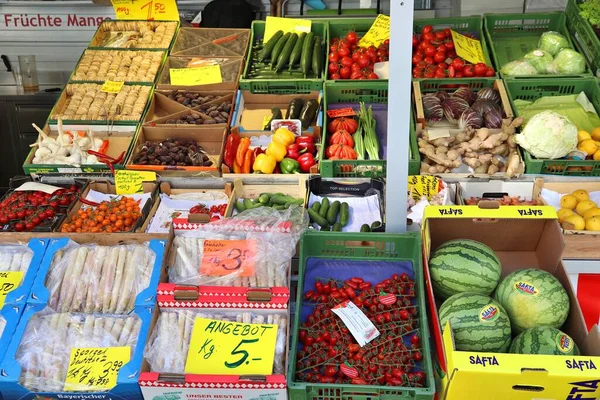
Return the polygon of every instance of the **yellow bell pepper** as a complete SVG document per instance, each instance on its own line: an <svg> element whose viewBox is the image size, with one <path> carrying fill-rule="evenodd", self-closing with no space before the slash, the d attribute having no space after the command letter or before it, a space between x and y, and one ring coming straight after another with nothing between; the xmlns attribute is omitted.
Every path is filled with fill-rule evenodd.
<svg viewBox="0 0 600 400"><path fill-rule="evenodd" d="M295 136L291 131L286 128L281 127L276 130L272 137L272 142L280 143L281 144L286 147L294 143L296 138Z"/></svg>
<svg viewBox="0 0 600 400"><path fill-rule="evenodd" d="M277 161L273 156L266 154L259 154L256 158L254 162L253 167L254 172L259 172L265 174L272 174L275 169Z"/></svg>
<svg viewBox="0 0 600 400"><path fill-rule="evenodd" d="M266 154L271 156L278 162L280 162L285 157L287 153L287 149L285 145L281 144L282 143L272 141L268 146L266 150Z"/></svg>

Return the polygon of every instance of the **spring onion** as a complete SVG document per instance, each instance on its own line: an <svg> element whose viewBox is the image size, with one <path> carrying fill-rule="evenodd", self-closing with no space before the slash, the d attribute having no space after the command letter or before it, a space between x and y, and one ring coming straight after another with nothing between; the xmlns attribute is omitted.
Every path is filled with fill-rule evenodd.
<svg viewBox="0 0 600 400"><path fill-rule="evenodd" d="M379 160L379 142L376 131L376 122L373 116L372 105L367 109L364 103L360 102L359 121L359 126L361 126L364 132L364 147L368 155L370 160Z"/></svg>

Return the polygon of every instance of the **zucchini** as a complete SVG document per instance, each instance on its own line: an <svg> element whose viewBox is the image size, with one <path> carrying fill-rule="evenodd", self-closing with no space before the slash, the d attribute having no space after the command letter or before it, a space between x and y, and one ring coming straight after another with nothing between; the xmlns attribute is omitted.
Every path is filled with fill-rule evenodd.
<svg viewBox="0 0 600 400"><path fill-rule="evenodd" d="M291 35L291 33L287 32L289 33L284 34L277 42L272 52L271 56L271 60L270 65L272 69L273 67L277 61L280 53L282 52L284 47L288 40Z"/></svg>
<svg viewBox="0 0 600 400"><path fill-rule="evenodd" d="M320 76L323 64L323 57L321 47L321 39L319 36L315 36L315 42L313 47L312 62L312 68L313 72L318 79Z"/></svg>
<svg viewBox="0 0 600 400"><path fill-rule="evenodd" d="M276 73L277 72L281 71L287 62L288 62L293 49L298 38L298 34L292 33L285 45L283 49L279 55L275 69Z"/></svg>
<svg viewBox="0 0 600 400"><path fill-rule="evenodd" d="M309 32L306 36L303 44L301 57L300 64L301 69L304 74L304 78L310 72L311 68L311 64L313 45L314 32Z"/></svg>
<svg viewBox="0 0 600 400"><path fill-rule="evenodd" d="M289 61L289 70L291 71L294 65L299 62L302 53L303 43L306 36L306 32L303 32L299 34L298 38L290 56Z"/></svg>
<svg viewBox="0 0 600 400"><path fill-rule="evenodd" d="M272 52L279 39L283 36L283 31L279 30L267 41L267 42L259 53L258 55L258 59L261 63L263 60L268 59Z"/></svg>
<svg viewBox="0 0 600 400"><path fill-rule="evenodd" d="M286 119L298 119L304 105L304 100L301 98L294 98L289 102L286 114Z"/></svg>
<svg viewBox="0 0 600 400"><path fill-rule="evenodd" d="M312 99L306 102L300 114L299 118L301 122L303 129L307 129L316 118L319 107L319 101Z"/></svg>
<svg viewBox="0 0 600 400"><path fill-rule="evenodd" d="M269 131L271 128L271 122L276 119L283 119L281 109L277 107L273 107L271 110L272 115L267 123L263 128L263 130Z"/></svg>

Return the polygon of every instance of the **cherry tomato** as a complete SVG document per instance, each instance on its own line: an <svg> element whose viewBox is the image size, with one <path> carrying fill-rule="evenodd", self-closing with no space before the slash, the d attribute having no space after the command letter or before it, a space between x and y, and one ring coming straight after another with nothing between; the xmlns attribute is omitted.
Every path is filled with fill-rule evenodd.
<svg viewBox="0 0 600 400"><path fill-rule="evenodd" d="M456 71L460 71L462 70L464 66L464 62L462 59L458 58L457 58L453 60L451 65L453 66Z"/></svg>
<svg viewBox="0 0 600 400"><path fill-rule="evenodd" d="M25 228L25 224L19 222L15 224L14 227L17 232L20 232L24 230Z"/></svg>
<svg viewBox="0 0 600 400"><path fill-rule="evenodd" d="M474 72L475 76L480 77L486 76L485 75L487 70L487 66L483 63L477 63L474 67Z"/></svg>
<svg viewBox="0 0 600 400"><path fill-rule="evenodd" d="M361 68L365 68L370 65L371 61L368 55L365 54L360 56L357 62L358 64Z"/></svg>
<svg viewBox="0 0 600 400"><path fill-rule="evenodd" d="M359 79L363 76L361 72L360 73L360 69L359 71L353 71L351 75L350 79L354 80L358 80Z"/></svg>
<svg viewBox="0 0 600 400"><path fill-rule="evenodd" d="M342 67L339 72L340 77L343 79L349 79L352 73L351 69L347 67Z"/></svg>
<svg viewBox="0 0 600 400"><path fill-rule="evenodd" d="M417 35L413 35L412 40L412 46L413 48L418 46L419 42L417 37L415 36Z"/></svg>
<svg viewBox="0 0 600 400"><path fill-rule="evenodd" d="M412 61L413 65L415 65L417 64L423 59L421 54L415 54L414 56L413 54Z"/></svg>
<svg viewBox="0 0 600 400"><path fill-rule="evenodd" d="M495 70L491 67L487 67L486 70L485 76L488 77L494 77L495 75Z"/></svg>
<svg viewBox="0 0 600 400"><path fill-rule="evenodd" d="M441 41L445 39L446 37L444 31L437 31L436 33L435 31L435 36L438 41Z"/></svg>
<svg viewBox="0 0 600 400"><path fill-rule="evenodd" d="M444 63L446 56L445 54L441 52L436 52L433 58L435 63L438 64Z"/></svg>
<svg viewBox="0 0 600 400"><path fill-rule="evenodd" d="M430 78L434 78L435 74L435 70L429 70L424 73L424 77L430 79Z"/></svg>
<svg viewBox="0 0 600 400"><path fill-rule="evenodd" d="M436 48L430 45L424 49L424 52L425 56L432 57L436 54Z"/></svg>
<svg viewBox="0 0 600 400"><path fill-rule="evenodd" d="M360 72L361 68L360 67L357 63L353 63L351 67L351 71L352 73L356 72Z"/></svg>
<svg viewBox="0 0 600 400"><path fill-rule="evenodd" d="M0 224L4 224L3 225L8 223L9 221L8 217L4 215L3 215L1 216L0 217Z"/></svg>
<svg viewBox="0 0 600 400"><path fill-rule="evenodd" d="M464 66L462 71L464 75L464 77L473 77L474 75L474 70L473 65L469 64Z"/></svg>
<svg viewBox="0 0 600 400"><path fill-rule="evenodd" d="M26 231L30 231L34 229L35 227L35 225L33 223L29 222L28 221L25 225L25 229Z"/></svg>
<svg viewBox="0 0 600 400"><path fill-rule="evenodd" d="M436 48L437 53L438 52L441 52L445 54L446 54L447 50L445 46L442 44L440 45Z"/></svg>
<svg viewBox="0 0 600 400"><path fill-rule="evenodd" d="M50 218L54 216L55 214L55 213L53 209L47 209L45 212L47 216L47 218Z"/></svg>
<svg viewBox="0 0 600 400"><path fill-rule="evenodd" d="M446 78L447 76L447 75L444 70L441 70L439 69L435 71L434 77L439 79L440 78Z"/></svg>
<svg viewBox="0 0 600 400"><path fill-rule="evenodd" d="M462 71L458 71L456 72L454 77L457 78L463 78L464 76L463 72Z"/></svg>
<svg viewBox="0 0 600 400"><path fill-rule="evenodd" d="M333 52L329 54L329 62L338 62L340 59L339 54L338 56L337 52Z"/></svg>
<svg viewBox="0 0 600 400"><path fill-rule="evenodd" d="M445 35L447 38L451 38L452 37L451 33L451 29L449 28L445 28L444 31Z"/></svg>
<svg viewBox="0 0 600 400"><path fill-rule="evenodd" d="M377 57L377 51L378 50L369 48L366 53L366 54L371 61L374 62L376 61Z"/></svg>
<svg viewBox="0 0 600 400"><path fill-rule="evenodd" d="M340 62L342 66L347 67L351 67L351 66L353 63L352 58L348 57L350 56L346 56L342 58Z"/></svg>
<svg viewBox="0 0 600 400"><path fill-rule="evenodd" d="M433 57L426 57L425 56L424 61L429 65L435 64L434 63Z"/></svg>
<svg viewBox="0 0 600 400"><path fill-rule="evenodd" d="M435 35L431 33L428 33L423 36L425 40L431 41L430 42L435 40Z"/></svg>
<svg viewBox="0 0 600 400"><path fill-rule="evenodd" d="M426 40L424 40L419 44L418 48L419 50L423 50L430 45L430 42Z"/></svg>
<svg viewBox="0 0 600 400"><path fill-rule="evenodd" d="M341 47L337 52L340 58L351 56L350 55L351 53L349 48L344 46L345 47Z"/></svg>
<svg viewBox="0 0 600 400"><path fill-rule="evenodd" d="M425 25L422 29L422 34L424 35L433 31L433 27L430 25Z"/></svg>
<svg viewBox="0 0 600 400"><path fill-rule="evenodd" d="M355 32L352 31L347 33L345 38L348 43L352 45L357 43L357 36Z"/></svg>
<svg viewBox="0 0 600 400"><path fill-rule="evenodd" d="M335 62L331 62L329 65L328 70L330 74L336 73L339 71L340 67L339 63Z"/></svg>
<svg viewBox="0 0 600 400"><path fill-rule="evenodd" d="M447 41L449 42L445 42L444 45L448 50L453 50L454 48L455 47L453 42L451 41Z"/></svg>

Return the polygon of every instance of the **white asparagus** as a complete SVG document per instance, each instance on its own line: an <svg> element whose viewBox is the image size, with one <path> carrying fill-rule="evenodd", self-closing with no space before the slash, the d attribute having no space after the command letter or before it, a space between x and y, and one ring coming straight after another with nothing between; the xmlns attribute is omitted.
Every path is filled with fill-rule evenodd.
<svg viewBox="0 0 600 400"><path fill-rule="evenodd" d="M33 257L33 252L31 251L27 251L23 253L23 255L20 267L20 271L21 271L25 273L27 272L31 263L31 261Z"/></svg>
<svg viewBox="0 0 600 400"><path fill-rule="evenodd" d="M105 312L109 309L111 296L110 296L114 280L114 276L116 271L118 258L120 250L116 245L110 249L110 254L103 267L102 272L102 276L100 280L100 289L96 300L96 304L95 308L97 312Z"/></svg>
<svg viewBox="0 0 600 400"><path fill-rule="evenodd" d="M104 261L108 252L108 248L104 246L98 246L95 250L95 258L91 260L91 263L88 263L89 272L88 287L85 302L84 312L89 313L95 310L95 297L98 296L100 291L98 287Z"/></svg>
<svg viewBox="0 0 600 400"><path fill-rule="evenodd" d="M102 309L105 312L113 312L116 308L119 295L122 287L122 283L124 270L129 254L128 250L126 246L120 246L117 264L114 278L114 282L111 282L108 293L112 293L111 294L108 307ZM105 303L106 306L106 300Z"/></svg>
<svg viewBox="0 0 600 400"><path fill-rule="evenodd" d="M67 366L59 357L55 356L63 351L63 347L67 342L67 326L70 319L70 315L66 313L62 313L59 317L59 321L56 330L52 333L56 334L56 340L54 341L52 363L52 368L53 375L51 379L52 380L53 390L58 391L62 389L61 381L65 378Z"/></svg>
<svg viewBox="0 0 600 400"><path fill-rule="evenodd" d="M62 327L59 323L61 320L61 314L52 314L49 319L43 318L47 321L47 328L46 326L43 333L49 335L44 338L45 344L44 348L41 355L42 357L42 364L40 365L46 366L51 365L51 361L54 353L54 346L56 346L57 342L50 339L50 335L52 335L56 332L57 328ZM52 373L52 369L47 367L43 369L43 378L47 380L51 379Z"/></svg>
<svg viewBox="0 0 600 400"><path fill-rule="evenodd" d="M73 305L72 303L76 289L76 283L80 283L80 276L87 253L87 249L84 247L75 248L76 256L75 263L70 274L65 273L63 276L62 286L65 290L65 294L60 296L59 302L60 312L67 312Z"/></svg>
<svg viewBox="0 0 600 400"><path fill-rule="evenodd" d="M111 343L108 347L110 347L115 346L114 342L118 344L118 339L123 328L124 324L124 319L122 318L114 318L115 322L110 332L110 334L112 337L114 341L108 342Z"/></svg>
<svg viewBox="0 0 600 400"><path fill-rule="evenodd" d="M186 317L184 312L182 311L178 311L177 314L177 328L178 330L176 346L174 346L175 352L180 353L182 353L184 348L185 326L185 321Z"/></svg>
<svg viewBox="0 0 600 400"><path fill-rule="evenodd" d="M142 269L141 274L141 278L133 286L132 295L129 296L128 302L125 308L125 312L134 308L137 295L149 286L154 264L154 253L145 246L136 246L140 251L140 256L139 260L133 259L134 266L133 269L136 269L135 265L137 264Z"/></svg>
<svg viewBox="0 0 600 400"><path fill-rule="evenodd" d="M133 352L134 347L136 346L140 331L142 322L140 318L135 318L134 324L130 334L129 337L128 341L125 343L121 343L121 345L126 346L130 346Z"/></svg>
<svg viewBox="0 0 600 400"><path fill-rule="evenodd" d="M115 318L106 317L102 318L104 319L103 336L102 335L103 340L107 338L107 335L111 332L116 320Z"/></svg>
<svg viewBox="0 0 600 400"><path fill-rule="evenodd" d="M193 312L187 310L184 312L185 316L185 323L183 343L184 344L183 351L183 355L184 367L187 360L187 356L193 328L195 320L195 317Z"/></svg>
<svg viewBox="0 0 600 400"><path fill-rule="evenodd" d="M92 282L92 276L91 272L96 254L96 248L89 246L83 246L86 250L85 255L85 259L82 264L82 269L78 281L74 282L81 284L80 288L75 289L73 298L69 311L76 312L82 312L85 308L85 304L88 289ZM71 280L73 278L66 277Z"/></svg>
<svg viewBox="0 0 600 400"><path fill-rule="evenodd" d="M104 322L102 318L96 318L94 322L93 337L93 342L96 343L100 343L101 341L102 336L104 335L104 331L103 326Z"/></svg>
<svg viewBox="0 0 600 400"><path fill-rule="evenodd" d="M2 251L0 254L0 271L11 271L12 269L12 260L13 256L12 252L8 251Z"/></svg>
<svg viewBox="0 0 600 400"><path fill-rule="evenodd" d="M165 366L165 357L167 353L160 350L166 347L169 336L167 329L168 321L168 316L169 312L165 311L160 313L155 330L156 334L155 339L153 343L152 349L156 355L156 357L153 362L157 371L166 371Z"/></svg>
<svg viewBox="0 0 600 400"><path fill-rule="evenodd" d="M137 293L137 289L135 286L135 278L138 272L138 268L136 266L136 261L142 257L143 249L141 246L135 246L133 251L129 251L125 267L123 283L120 292L121 295L115 309L116 313L121 313L125 312L130 301L130 297L133 297L133 302L135 302L135 297Z"/></svg>
<svg viewBox="0 0 600 400"><path fill-rule="evenodd" d="M23 257L23 253L21 252L13 252L12 255L11 265L10 270L13 271L18 271L20 270L21 262Z"/></svg>
<svg viewBox="0 0 600 400"><path fill-rule="evenodd" d="M120 345L124 345L128 342L134 326L135 318L131 316L125 320L125 323L121 332L118 338L118 342Z"/></svg>

